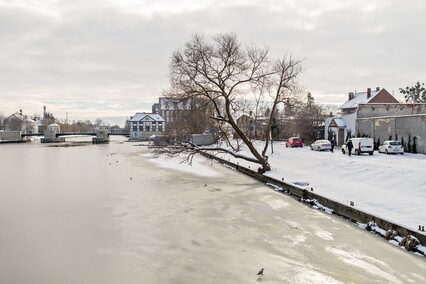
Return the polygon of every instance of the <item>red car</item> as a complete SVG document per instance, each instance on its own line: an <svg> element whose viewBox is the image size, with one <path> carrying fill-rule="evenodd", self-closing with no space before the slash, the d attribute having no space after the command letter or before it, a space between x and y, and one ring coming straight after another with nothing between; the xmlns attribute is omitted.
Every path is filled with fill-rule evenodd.
<svg viewBox="0 0 426 284"><path fill-rule="evenodd" d="M286 147L303 147L303 143L301 139L302 138L296 137L290 137L286 143Z"/></svg>

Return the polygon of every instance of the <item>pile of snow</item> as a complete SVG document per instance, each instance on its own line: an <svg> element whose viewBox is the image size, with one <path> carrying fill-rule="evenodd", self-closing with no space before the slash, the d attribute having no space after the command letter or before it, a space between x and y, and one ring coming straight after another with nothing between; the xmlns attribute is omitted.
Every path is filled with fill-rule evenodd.
<svg viewBox="0 0 426 284"><path fill-rule="evenodd" d="M426 247L420 244L420 241L415 237L411 235L404 237L397 235L396 231L392 230L385 230L379 227L374 221L371 221L366 224L361 223L357 223L358 227L374 233L379 235L388 240L388 242L396 246L406 249L407 251L411 251L420 256L426 256Z"/></svg>
<svg viewBox="0 0 426 284"><path fill-rule="evenodd" d="M276 191L281 192L283 191L283 188L274 184L268 183L265 184L270 187Z"/></svg>
<svg viewBox="0 0 426 284"><path fill-rule="evenodd" d="M325 206L324 206L315 199L305 199L301 198L301 200L303 203L307 203L311 205L312 207L312 208L321 210L329 214L334 214L334 210L331 209Z"/></svg>

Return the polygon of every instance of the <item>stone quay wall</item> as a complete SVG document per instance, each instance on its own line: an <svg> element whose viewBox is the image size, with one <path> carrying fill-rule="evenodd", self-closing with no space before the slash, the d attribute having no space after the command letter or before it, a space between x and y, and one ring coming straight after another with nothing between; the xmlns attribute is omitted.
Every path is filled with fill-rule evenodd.
<svg viewBox="0 0 426 284"><path fill-rule="evenodd" d="M314 192L287 182L269 177L259 173L251 169L246 168L234 163L207 153L200 153L204 156L229 166L242 173L266 184L270 184L282 188L282 193L285 193L299 200L302 198L305 199L316 199L320 204L333 210L333 214L340 216L353 222L366 223L373 221L381 228L385 230L391 229L396 231L399 236L405 237L411 235L417 238L424 247L426 244L426 233L424 232L413 230L402 225L364 211L323 196L315 193Z"/></svg>

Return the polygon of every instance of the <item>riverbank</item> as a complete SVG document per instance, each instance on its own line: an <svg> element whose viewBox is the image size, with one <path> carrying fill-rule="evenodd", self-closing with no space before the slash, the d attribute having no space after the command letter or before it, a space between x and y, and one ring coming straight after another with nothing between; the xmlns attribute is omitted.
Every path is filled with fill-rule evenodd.
<svg viewBox="0 0 426 284"><path fill-rule="evenodd" d="M272 170L263 175L287 182L308 183L313 192L327 198L386 219L415 231L421 226L426 227L425 219L426 209L424 205L426 201L426 176L424 172L426 165L426 155L419 154L387 155L375 152L373 156L366 155L354 156L343 155L337 148L334 153L326 152L311 151L308 146L301 148L286 148L284 142L274 142L273 154L270 146L267 153ZM260 165L240 159L236 159L230 155L212 153L219 157L250 169L256 170ZM242 148L239 154L251 156L247 149ZM262 143L256 141L255 146L261 149Z"/></svg>
<svg viewBox="0 0 426 284"><path fill-rule="evenodd" d="M360 228L370 231L379 235L395 246L399 246L420 256L426 256L426 233L423 231L415 231L409 228L373 214L338 202L315 193L313 193L313 188L305 185L300 186L294 183L286 182L279 180L242 166L238 163L234 163L204 152L202 155L210 159L213 159L229 167L233 170L238 171L263 183L271 187L278 192L292 196L298 200L309 205L313 208L324 211L329 214L334 214L340 216L357 224Z"/></svg>

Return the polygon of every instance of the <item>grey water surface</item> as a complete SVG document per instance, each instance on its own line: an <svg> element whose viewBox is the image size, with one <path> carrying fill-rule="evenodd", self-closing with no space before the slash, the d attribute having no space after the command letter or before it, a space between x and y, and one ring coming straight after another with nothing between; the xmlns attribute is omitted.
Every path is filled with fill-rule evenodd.
<svg viewBox="0 0 426 284"><path fill-rule="evenodd" d="M400 249L340 218L308 208L290 197L278 193L252 179L201 158L202 167L211 167L215 174L204 174L201 166L196 165L185 171L162 167L152 161L148 147L133 143L113 141L105 145L83 145L72 147L51 147L47 144L33 143L0 145L0 283L259 283L426 283L426 259ZM255 275L262 268L266 269L261 277Z"/></svg>

